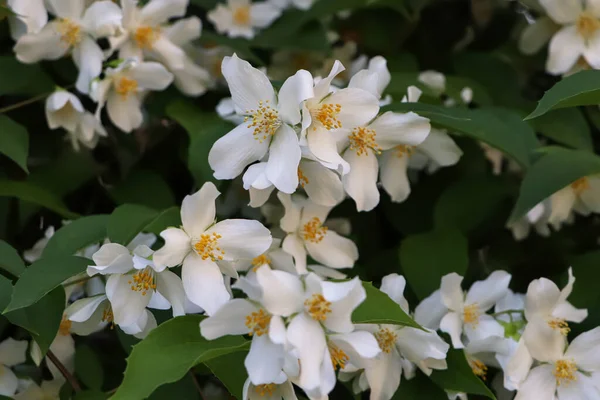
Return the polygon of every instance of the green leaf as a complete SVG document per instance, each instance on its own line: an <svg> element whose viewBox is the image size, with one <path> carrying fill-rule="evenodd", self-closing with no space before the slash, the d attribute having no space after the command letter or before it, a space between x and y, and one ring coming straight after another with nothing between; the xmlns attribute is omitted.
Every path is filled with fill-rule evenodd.
<svg viewBox="0 0 600 400"><path fill-rule="evenodd" d="M172 207L159 213L154 220L149 223L144 229L144 231L158 235L167 228L172 227L181 227L181 222L180 211L179 207Z"/></svg>
<svg viewBox="0 0 600 400"><path fill-rule="evenodd" d="M17 252L14 248L4 241L0 240L0 268L12 275L18 277L25 269L25 265L23 261Z"/></svg>
<svg viewBox="0 0 600 400"><path fill-rule="evenodd" d="M440 230L417 235L409 236L402 241L400 249L400 261L405 277L419 299L425 298L439 288L441 278L448 273L455 272L461 275L465 274L468 264L468 243L466 239L459 231L447 230Z"/></svg>
<svg viewBox="0 0 600 400"><path fill-rule="evenodd" d="M456 228L465 234L476 229L484 222L494 217L509 195L508 188L501 179L494 177L483 177L478 179L472 178L459 181L448 186L438 200L434 209L435 228L451 229Z"/></svg>
<svg viewBox="0 0 600 400"><path fill-rule="evenodd" d="M484 142L498 149L511 157L526 169L530 164L530 155L539 144L531 127L520 118L518 114L506 109L498 108L490 108L474 110L446 107L420 103L394 103L382 109L382 111L390 110L402 112L413 111L422 116L430 119L431 123L435 126L447 129L451 132L462 133L473 138Z"/></svg>
<svg viewBox="0 0 600 400"><path fill-rule="evenodd" d="M0 309L5 309L8 304L9 304L13 288L11 281L7 278L1 275L0 276Z"/></svg>
<svg viewBox="0 0 600 400"><path fill-rule="evenodd" d="M5 95L34 95L47 92L51 92L54 88L54 84L47 74L41 69L40 64L25 64L21 63L12 55L0 56L0 76L6 77L0 81L0 96Z"/></svg>
<svg viewBox="0 0 600 400"><path fill-rule="evenodd" d="M29 136L27 130L22 126L4 115L0 115L0 143L0 153L2 153L14 161L26 172L28 172L27 163L27 158L29 150Z"/></svg>
<svg viewBox="0 0 600 400"><path fill-rule="evenodd" d="M62 256L58 257L45 257L35 262L24 271L14 286L10 304L4 311L4 313L27 307L34 304L50 292L61 285L65 280L86 270L89 264L89 260L85 258L72 256Z"/></svg>
<svg viewBox="0 0 600 400"><path fill-rule="evenodd" d="M566 108L552 111L538 118L529 121L535 130L545 136L559 143L573 148L591 151L593 152L593 145L590 128L582 112L576 108Z"/></svg>
<svg viewBox="0 0 600 400"><path fill-rule="evenodd" d="M155 209L164 209L176 205L175 198L170 187L164 179L158 174L152 171L141 170L137 170L133 172L123 181L110 190L111 197L119 204L136 204ZM149 191L153 193L153 196L148 196Z"/></svg>
<svg viewBox="0 0 600 400"><path fill-rule="evenodd" d="M203 31L199 42L204 45L209 46L214 46L216 45L225 47L231 49L242 58L261 67L264 63L250 48L251 42L245 39L235 38L230 38L226 36L207 31Z"/></svg>
<svg viewBox="0 0 600 400"><path fill-rule="evenodd" d="M155 210L144 206L131 204L125 204L115 209L109 219L107 227L108 238L112 242L121 244L125 246L129 244L133 238L158 216L159 213Z"/></svg>
<svg viewBox="0 0 600 400"><path fill-rule="evenodd" d="M516 221L539 203L554 193L583 177L600 173L600 157L585 151L560 148L550 148L527 172L521 184L519 196L511 216L510 221Z"/></svg>
<svg viewBox="0 0 600 400"><path fill-rule="evenodd" d="M247 351L238 351L233 353L227 354L210 360L205 363L210 370L221 382L227 389L231 395L240 400L242 399L243 391L243 386L248 376L244 363L246 357L248 353Z"/></svg>
<svg viewBox="0 0 600 400"><path fill-rule="evenodd" d="M104 400L108 398L108 395L98 390L86 390L76 393L72 400Z"/></svg>
<svg viewBox="0 0 600 400"><path fill-rule="evenodd" d="M491 399L496 399L494 395L481 379L474 374L467 360L463 350L450 349L446 359L448 367L446 370L438 370L434 371L430 378L439 386L446 390L457 392L463 392L468 394L481 395Z"/></svg>
<svg viewBox="0 0 600 400"><path fill-rule="evenodd" d="M220 356L246 348L248 344L241 336L227 336L211 341L206 340L200 335L199 324L203 317L195 315L189 315L182 317L177 317L162 324L151 332L146 338L136 345L127 360L127 366L122 384L111 400L125 400L146 398L158 387L163 384L177 381L183 377L189 369L198 364Z"/></svg>
<svg viewBox="0 0 600 400"><path fill-rule="evenodd" d="M104 371L96 353L88 345L81 345L76 348L75 357L75 373L78 379L90 389L96 389L100 390L102 387L104 379Z"/></svg>
<svg viewBox="0 0 600 400"><path fill-rule="evenodd" d="M448 396L445 391L437 386L432 384L428 377L418 371L417 374L413 379L407 380L406 379L402 380L398 389L391 400L411 400L415 399L438 400L448 400Z"/></svg>
<svg viewBox="0 0 600 400"><path fill-rule="evenodd" d="M600 71L592 70L578 72L578 73L564 78L547 91L539 102L536 108L525 120L536 118L554 109L580 106L587 105L596 105L600 104Z"/></svg>
<svg viewBox="0 0 600 400"><path fill-rule="evenodd" d="M29 331L41 350L43 357L56 336L61 322L65 305L65 292L62 287L58 287L31 306L4 314L4 315L10 322L23 328Z"/></svg>
<svg viewBox="0 0 600 400"><path fill-rule="evenodd" d="M600 277L600 272L598 268L600 264L600 251L595 251L568 258L568 260L573 270L573 275L577 278L577 283L574 288L573 292L569 297L569 301L577 307L588 308L594 305L600 305L600 292L597 283Z"/></svg>
<svg viewBox="0 0 600 400"><path fill-rule="evenodd" d="M73 255L90 245L102 242L107 237L107 226L109 219L109 215L90 215L73 221L57 230L55 234L50 239L42 255L44 258L48 257L69 256Z"/></svg>
<svg viewBox="0 0 600 400"><path fill-rule="evenodd" d="M186 374L182 379L174 383L166 384L160 387L149 396L148 400L161 400L184 399L198 399L198 392L191 374Z"/></svg>
<svg viewBox="0 0 600 400"><path fill-rule="evenodd" d="M366 300L357 307L352 316L353 323L393 324L398 325L409 326L421 329L420 325L416 323L413 319L404 312L400 306L396 303L385 293L376 288L369 282L362 282L365 289L367 296Z"/></svg>
<svg viewBox="0 0 600 400"><path fill-rule="evenodd" d="M230 131L234 126L229 122L223 120L214 113L203 113L195 106L191 102L185 101L178 101L167 106L167 115L179 123L187 131L190 138L190 143L188 157L188 167L198 185L200 185L207 181L211 181L216 182L213 176L213 172L208 163L208 154L215 141Z"/></svg>
<svg viewBox="0 0 600 400"><path fill-rule="evenodd" d="M42 206L68 219L73 219L78 217L78 214L69 211L65 204L53 193L34 184L27 182L18 181L0 180L0 196L15 197L21 200Z"/></svg>

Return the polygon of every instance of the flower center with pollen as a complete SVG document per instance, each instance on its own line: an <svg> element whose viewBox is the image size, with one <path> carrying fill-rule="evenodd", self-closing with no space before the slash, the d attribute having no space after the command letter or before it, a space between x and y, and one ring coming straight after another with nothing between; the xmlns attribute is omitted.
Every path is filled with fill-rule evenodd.
<svg viewBox="0 0 600 400"><path fill-rule="evenodd" d="M146 295L148 291L156 289L156 285L154 281L154 277L152 272L148 269L137 271L128 282L131 286L131 290L137 292L141 292L142 296Z"/></svg>
<svg viewBox="0 0 600 400"><path fill-rule="evenodd" d="M310 298L306 300L304 304L307 308L308 314L315 320L320 321L324 321L327 319L327 315L331 312L331 302L327 301L322 294L313 294Z"/></svg>
<svg viewBox="0 0 600 400"><path fill-rule="evenodd" d="M479 360L475 359L471 359L470 361L469 359L469 364L474 374L478 376L483 380L485 380L488 369L488 368L484 363Z"/></svg>
<svg viewBox="0 0 600 400"><path fill-rule="evenodd" d="M275 392L276 385L272 383L268 384L263 384L255 386L255 391L258 395L262 397L269 396L269 397L273 396L274 390Z"/></svg>
<svg viewBox="0 0 600 400"><path fill-rule="evenodd" d="M406 156L410 157L415 151L415 146L405 145L399 145L395 147L396 155L399 158Z"/></svg>
<svg viewBox="0 0 600 400"><path fill-rule="evenodd" d="M110 305L108 305L103 311L101 321L111 323L114 321L114 315L112 309Z"/></svg>
<svg viewBox="0 0 600 400"><path fill-rule="evenodd" d="M554 377L555 375L557 385L559 386L563 384L566 385L577 379L575 374L577 371L577 366L574 361L566 360L558 360L555 364Z"/></svg>
<svg viewBox="0 0 600 400"><path fill-rule="evenodd" d="M257 140L261 143L269 137L274 135L282 123L279 118L279 114L277 110L271 107L269 100L264 101L259 101L259 106L257 110L247 110L246 112L249 116L245 117L244 121L246 122L250 120L253 121L246 127L253 128L253 134Z"/></svg>
<svg viewBox="0 0 600 400"><path fill-rule="evenodd" d="M563 336L567 336L570 331L570 329L568 324L564 319L560 319L556 318L548 321L548 325L554 330L558 330Z"/></svg>
<svg viewBox="0 0 600 400"><path fill-rule="evenodd" d="M350 140L350 150L356 151L357 155L367 154L368 149L372 149L376 154L381 154L382 149L376 142L375 138L376 136L376 131L365 127L359 127L354 129L353 129L352 133L348 136Z"/></svg>
<svg viewBox="0 0 600 400"><path fill-rule="evenodd" d="M581 195L582 193L590 188L589 180L585 177L584 177L575 181L570 185L572 189L577 195Z"/></svg>
<svg viewBox="0 0 600 400"><path fill-rule="evenodd" d="M268 329L271 318L271 315L267 313L264 309L260 309L260 310L256 312L252 312L251 314L246 316L246 320L245 324L250 330L249 335L251 336L255 334L258 336L268 333Z"/></svg>
<svg viewBox="0 0 600 400"><path fill-rule="evenodd" d="M250 6L246 5L247 6L240 6L236 8L233 12L233 20L236 25L249 25L250 23L251 17Z"/></svg>
<svg viewBox="0 0 600 400"><path fill-rule="evenodd" d="M270 265L271 263L271 259L270 261L269 257L264 254L260 255L261 256L256 257L252 260L253 270L255 271L260 267L265 264Z"/></svg>
<svg viewBox="0 0 600 400"><path fill-rule="evenodd" d="M70 331L72 326L72 321L63 316L59 326L59 333L64 336L66 336L70 335Z"/></svg>
<svg viewBox="0 0 600 400"><path fill-rule="evenodd" d="M298 174L299 184L302 188L306 187L304 186L309 183L309 179L304 174L300 168L299 166L297 172Z"/></svg>
<svg viewBox="0 0 600 400"><path fill-rule="evenodd" d="M115 83L115 90L124 100L132 93L137 92L138 85L136 80L131 79L126 77L120 77Z"/></svg>
<svg viewBox="0 0 600 400"><path fill-rule="evenodd" d="M139 47L143 49L151 49L154 43L158 39L159 33L159 29L148 26L139 26L135 31L133 38L137 45Z"/></svg>
<svg viewBox="0 0 600 400"><path fill-rule="evenodd" d="M336 117L341 111L343 107L339 104L323 104L317 109L311 112L312 117L321 123L327 130L338 129L342 127L342 122ZM316 130L316 127L312 129Z"/></svg>
<svg viewBox="0 0 600 400"><path fill-rule="evenodd" d="M327 227L322 226L320 219L317 217L313 217L310 221L305 224L303 228L303 234L304 240L309 242L318 243L322 241L326 234L328 229Z"/></svg>
<svg viewBox="0 0 600 400"><path fill-rule="evenodd" d="M202 234L199 240L195 243L194 248L203 260L211 259L213 261L222 260L225 253L218 245L218 240L222 237L218 233L214 232L211 234Z"/></svg>
<svg viewBox="0 0 600 400"><path fill-rule="evenodd" d="M394 347L397 337L396 333L392 332L389 328L382 328L374 335L381 349L385 353L390 353Z"/></svg>
<svg viewBox="0 0 600 400"><path fill-rule="evenodd" d="M58 23L58 27L57 29L61 36L60 40L70 47L77 45L82 39L82 35L81 26L76 23L68 18L64 18Z"/></svg>
<svg viewBox="0 0 600 400"><path fill-rule="evenodd" d="M470 305L466 305L463 309L463 320L465 324L470 324L474 328L478 327L480 315L481 314L477 303L475 303Z"/></svg>
<svg viewBox="0 0 600 400"><path fill-rule="evenodd" d="M576 27L578 34L587 40L591 38L600 28L600 22L590 11L584 11L579 17L576 23Z"/></svg>
<svg viewBox="0 0 600 400"><path fill-rule="evenodd" d="M344 369L349 359L349 356L341 349L333 344L329 344L329 348L331 359L334 369Z"/></svg>

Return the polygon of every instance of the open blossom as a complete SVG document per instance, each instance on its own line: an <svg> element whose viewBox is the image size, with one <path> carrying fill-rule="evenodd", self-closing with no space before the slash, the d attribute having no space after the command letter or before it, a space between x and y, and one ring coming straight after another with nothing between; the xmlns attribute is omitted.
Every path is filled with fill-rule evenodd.
<svg viewBox="0 0 600 400"><path fill-rule="evenodd" d="M17 390L18 384L18 379L9 367L26 362L26 357L27 341L18 341L11 338L8 338L0 343L0 395L5 396L13 396Z"/></svg>
<svg viewBox="0 0 600 400"><path fill-rule="evenodd" d="M269 26L276 19L280 16L281 12L280 8L268 1L258 2L254 3L250 0L227 0L226 4L218 4L215 9L211 10L208 14L208 18L215 26L218 33L225 33L230 37L242 37L250 40L254 37L256 28L264 28Z"/></svg>
<svg viewBox="0 0 600 400"><path fill-rule="evenodd" d="M155 62L124 61L117 68L107 68L104 79L94 83L90 96L99 104L96 113L98 119L105 104L108 114L112 122L119 128L125 132L129 132L141 126L143 119L141 108L141 97L146 90L163 90L170 85L173 80L173 76L162 64Z"/></svg>
<svg viewBox="0 0 600 400"><path fill-rule="evenodd" d="M567 299L572 292L575 279L570 268L568 284L560 291L555 283L545 278L541 278L530 283L526 296L525 309L525 316L528 322L523 334L528 350L534 358L540 361L549 361L544 357L549 354L554 354L564 349L566 342L566 335L571 331L567 322L582 322L587 316L587 309L576 309Z"/></svg>
<svg viewBox="0 0 600 400"><path fill-rule="evenodd" d="M41 60L54 60L60 58L69 52L72 52L73 59L79 70L76 86L81 93L88 93L91 81L100 75L105 54L96 42L98 38L114 35L120 31L122 16L121 9L111 1L96 1L85 10L85 0L48 0L50 9L57 17L44 26L39 32L26 34L19 39L14 48L18 60L25 63L35 63Z"/></svg>
<svg viewBox="0 0 600 400"><path fill-rule="evenodd" d="M293 193L298 185L298 166L301 156L301 152L297 134L292 126L301 122L300 103L310 95L304 86L308 83L312 88L312 78L307 71L300 71L285 81L277 95L266 75L245 61L240 59L234 53L233 57L224 57L222 70L231 92L236 112L247 117L246 121L215 142L209 154L209 162L217 179L232 179L240 175L246 166L263 158L268 153L268 160L265 166L265 177L278 189L287 193Z"/></svg>
<svg viewBox="0 0 600 400"><path fill-rule="evenodd" d="M267 385L256 385L252 384L251 380L247 379L243 387L243 393L242 400L263 400L266 398L270 400L297 400L297 397L295 393L291 382L286 379L282 382L266 384Z"/></svg>
<svg viewBox="0 0 600 400"><path fill-rule="evenodd" d="M600 328L595 328L576 337L567 348L563 347L558 348L552 347L540 348L540 360L545 362L531 370L516 395L515 400L544 399L568 400L575 399L600 399L600 389L597 381L594 377L600 370Z"/></svg>
<svg viewBox="0 0 600 400"><path fill-rule="evenodd" d="M11 37L16 40L28 33L37 33L45 26L48 20L48 14L43 0L8 0L7 5L13 11L14 15L9 15L9 22Z"/></svg>
<svg viewBox="0 0 600 400"><path fill-rule="evenodd" d="M277 196L285 208L285 214L280 223L281 229L287 233L282 245L283 249L294 257L296 268L300 274L306 273L306 260L307 254L317 261L328 267L335 268L350 268L358 258L358 251L356 245L351 240L341 236L324 226L325 221L332 207L318 205L305 198L297 196L293 197L280 192Z"/></svg>
<svg viewBox="0 0 600 400"><path fill-rule="evenodd" d="M560 226L560 224L568 220L573 212L583 215L588 215L591 213L600 213L600 177L596 176L590 176L581 178L555 193L550 197L551 207L551 213L549 217L549 223L555 226Z"/></svg>
<svg viewBox="0 0 600 400"><path fill-rule="evenodd" d="M185 292L191 302L203 308L209 316L213 314L230 299L230 294L225 285L221 270L230 275L237 276L237 272L225 263L219 264L219 261L235 261L239 259L251 259L260 255L268 249L272 241L270 233L260 222L252 220L232 219L215 223L216 206L215 201L220 193L212 183L206 182L196 194L185 196L181 208L182 228L169 228L160 233L166 244L153 254L153 262L159 267L172 267L182 264L182 278Z"/></svg>

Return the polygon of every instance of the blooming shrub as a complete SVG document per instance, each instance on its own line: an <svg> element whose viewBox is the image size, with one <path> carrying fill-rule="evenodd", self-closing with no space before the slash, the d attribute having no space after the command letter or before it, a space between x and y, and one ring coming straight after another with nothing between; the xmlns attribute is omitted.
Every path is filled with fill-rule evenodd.
<svg viewBox="0 0 600 400"><path fill-rule="evenodd" d="M600 120L600 8L598 0L224 0L0 0L0 167L0 397L25 400L146 399L434 399L600 400L600 296L597 287L599 265L600 159L595 153Z"/></svg>

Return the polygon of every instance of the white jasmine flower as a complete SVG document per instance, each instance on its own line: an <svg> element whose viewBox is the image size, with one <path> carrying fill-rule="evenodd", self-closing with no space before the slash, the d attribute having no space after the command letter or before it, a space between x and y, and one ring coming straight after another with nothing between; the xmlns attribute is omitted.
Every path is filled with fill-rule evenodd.
<svg viewBox="0 0 600 400"><path fill-rule="evenodd" d="M343 86L356 74L367 67L368 59L365 55L356 56L358 48L356 42L350 41L346 41L340 46L335 46L333 47L331 56L324 61L322 66L317 72L316 76L324 76L328 75L336 63L338 62L345 66L351 66L346 70L342 70L336 75L332 81L339 86ZM327 34L329 41L333 44L339 40L339 36Z"/></svg>
<svg viewBox="0 0 600 400"><path fill-rule="evenodd" d="M54 91L46 100L45 107L45 113L47 122L50 129L62 128L70 132L75 132L85 111L82 104L77 96L63 89Z"/></svg>
<svg viewBox="0 0 600 400"><path fill-rule="evenodd" d="M263 400L266 398L270 400L297 400L297 397L295 393L291 382L286 379L282 382L278 383L272 383L260 385L254 385L249 378L247 379L243 387L243 400Z"/></svg>
<svg viewBox="0 0 600 400"><path fill-rule="evenodd" d="M48 20L48 16L44 2L44 0L8 0L7 5L13 11L14 15L10 15L8 19L12 38L16 40L28 33L38 33L46 24Z"/></svg>
<svg viewBox="0 0 600 400"><path fill-rule="evenodd" d="M549 201L545 201L540 203L539 203L533 208L527 212L527 214L517 221L507 225L507 226L512 232L514 239L518 241L525 239L529 234L532 226L538 234L545 237L549 236L551 232L549 228L549 224L548 220L551 214Z"/></svg>
<svg viewBox="0 0 600 400"><path fill-rule="evenodd" d="M545 278L541 278L530 283L526 296L525 309L525 316L528 322L523 334L528 350L534 358L540 361L551 361L544 357L549 354L557 354L564 349L566 342L566 336L570 331L567 322L582 322L587 316L587 309L576 309L567 299L572 292L575 278L570 267L568 283L561 291L555 283Z"/></svg>
<svg viewBox="0 0 600 400"><path fill-rule="evenodd" d="M550 73L556 75L564 74L576 64L578 59L582 56L593 68L600 68L600 9L594 0L575 1L569 2L558 0L540 0L540 4L555 23L563 26L552 37L550 41L548 58L546 64L546 70ZM554 28L550 22L542 21L540 26L536 26L535 39L529 46L532 51L540 47L539 35L543 38L552 33ZM530 30L527 34L532 35Z"/></svg>
<svg viewBox="0 0 600 400"><path fill-rule="evenodd" d="M254 38L256 28L265 28L271 25L281 14L281 9L274 4L268 1L258 2L254 3L250 0L227 0L227 4L218 4L215 9L211 10L207 15L209 20L214 24L217 31L222 34L226 34L230 37L242 37L248 39Z"/></svg>
<svg viewBox="0 0 600 400"><path fill-rule="evenodd" d="M600 328L595 328L576 337L565 351L564 347L558 348L550 347L544 348L540 347L542 359L545 363L538 366L531 370L526 380L519 388L515 400L544 399L568 400L573 399L600 399L600 390L593 374L600 371Z"/></svg>
<svg viewBox="0 0 600 400"><path fill-rule="evenodd" d="M224 284L221 268L226 268L225 264L219 266L218 261L235 261L239 259L251 259L264 253L271 245L272 239L269 231L259 221L232 219L215 223L215 200L220 194L214 185L207 181L197 193L185 197L182 204L181 211L182 228L169 228L160 233L165 242L165 246L155 252L153 258L155 265L162 267L173 267L183 263L182 278L185 291L190 301L205 309L208 315L213 314L232 297ZM236 272L225 269L228 274L237 276Z"/></svg>
<svg viewBox="0 0 600 400"><path fill-rule="evenodd" d="M368 91L380 99L380 106L384 106L391 103L391 96L387 95L385 99L381 100L382 95L389 84L391 80L391 75L387 67L387 60L381 56L375 56L369 60L367 68L359 71L353 75L347 87L356 87Z"/></svg>
<svg viewBox="0 0 600 400"><path fill-rule="evenodd" d="M269 152L269 157L265 167L266 178L281 191L292 194L298 186L298 166L301 156L301 152L296 132L292 127L300 122L300 103L309 96L310 90L306 85L312 86L312 78L307 71L300 71L285 81L277 96L267 76L245 61L240 59L235 55L223 59L223 74L229 86L237 113L247 116L246 121L215 142L209 154L209 162L217 179L232 179L238 176L248 164L261 159Z"/></svg>
<svg viewBox="0 0 600 400"><path fill-rule="evenodd" d="M485 312L490 309L501 299L506 295L511 278L511 275L503 271L494 271L487 279L475 282L465 295L461 287L462 277L454 272L443 277L440 290L442 303L450 310L442 319L440 323L440 329L451 336L453 348L465 348L461 338L463 330L470 340L480 340L492 336L504 336L504 329L494 318Z"/></svg>
<svg viewBox="0 0 600 400"><path fill-rule="evenodd" d="M445 93L446 89L446 78L444 74L433 70L422 71L418 76L418 81L430 88L438 97Z"/></svg>
<svg viewBox="0 0 600 400"><path fill-rule="evenodd" d="M111 1L106 0L95 2L85 10L85 0L47 0L51 10L57 17L47 24L37 33L30 33L23 36L18 40L14 48L18 60L24 63L35 63L41 60L56 60L71 51L73 59L79 70L76 87L81 93L88 93L90 84L93 79L99 76L102 71L103 52L96 42L97 38L115 35L120 30L122 17L121 9Z"/></svg>
<svg viewBox="0 0 600 400"><path fill-rule="evenodd" d="M396 113L388 111L365 126L360 126L350 130L342 129L337 132L342 136L338 143L339 148L343 148L342 156L350 167L350 171L342 179L345 189L349 196L355 200L358 211L371 211L379 202L379 191L377 187L379 164L377 157L383 151L399 147L407 149L421 144L427 137L431 129L429 120L412 112L406 113Z"/></svg>
<svg viewBox="0 0 600 400"><path fill-rule="evenodd" d="M549 217L549 223L555 226L560 226L560 224L568 220L573 212L583 215L588 215L591 213L600 213L600 177L596 176L590 176L578 179L566 187L553 194L550 198L551 206L551 213Z"/></svg>
<svg viewBox="0 0 600 400"><path fill-rule="evenodd" d="M72 146L75 151L79 151L81 144L87 148L92 149L97 145L100 137L105 137L108 135L100 120L97 119L92 113L85 111L81 117L74 132L69 132L69 136Z"/></svg>
<svg viewBox="0 0 600 400"><path fill-rule="evenodd" d="M500 362L497 359L498 356L507 356L511 353L513 340L506 339L502 336L489 336L485 338L473 340L468 343L465 348L465 355L468 363L474 374L484 380L486 379L487 373L489 367L501 368Z"/></svg>
<svg viewBox="0 0 600 400"><path fill-rule="evenodd" d="M141 95L148 90L163 90L170 85L173 80L173 76L163 65L156 62L131 62L122 62L117 68L108 68L105 72L105 78L100 81L94 83L90 96L98 103L95 117L99 118L100 113L105 104L111 121L124 132L129 132L141 126L143 119L141 108Z"/></svg>
<svg viewBox="0 0 600 400"><path fill-rule="evenodd" d="M13 396L15 400L38 400L42 399L47 400L56 400L60 399L59 393L61 388L65 383L64 378L62 378L49 381L44 379L39 386L33 381L29 381L25 390Z"/></svg>
<svg viewBox="0 0 600 400"><path fill-rule="evenodd" d="M8 338L0 343L0 395L7 396L13 396L17 390L18 384L18 379L9 367L26 362L26 357L27 341L18 341L11 338Z"/></svg>
<svg viewBox="0 0 600 400"><path fill-rule="evenodd" d="M282 245L284 250L293 256L298 273L302 274L306 273L306 259L307 253L314 259L327 267L336 268L350 268L358 258L358 251L356 245L349 239L343 237L323 225L332 207L318 205L305 198L299 197L292 197L280 192L277 196L285 208L285 214L280 223L281 229L287 233Z"/></svg>

